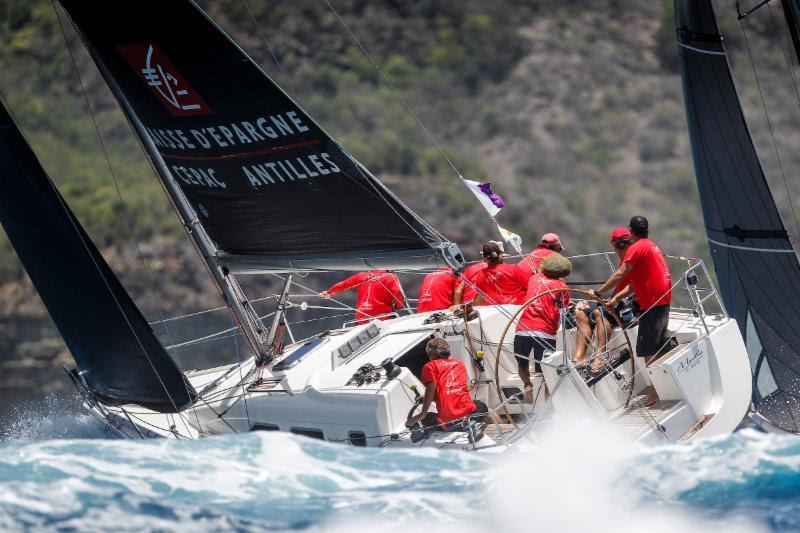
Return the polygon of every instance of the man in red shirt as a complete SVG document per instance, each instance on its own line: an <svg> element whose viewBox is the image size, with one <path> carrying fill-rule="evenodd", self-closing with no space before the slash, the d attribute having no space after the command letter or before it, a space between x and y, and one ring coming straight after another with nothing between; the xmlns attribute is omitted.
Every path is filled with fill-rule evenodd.
<svg viewBox="0 0 800 533"><path fill-rule="evenodd" d="M419 291L417 313L449 309L454 304L454 294L458 280L449 268L442 268L425 276Z"/></svg>
<svg viewBox="0 0 800 533"><path fill-rule="evenodd" d="M539 273L531 276L528 285L525 302L536 296L540 296L528 305L517 323L514 341L514 351L518 366L518 373L524 385L524 403L533 403L530 375L530 366L531 352L535 361L535 372L541 373L540 362L544 356L556 349L556 336L561 320L561 313L569 304L570 299L567 284L562 280L571 273L571 262L558 253L549 255L542 260Z"/></svg>
<svg viewBox="0 0 800 533"><path fill-rule="evenodd" d="M486 266L475 274L473 280L477 294L473 301L473 305L483 305L520 304L524 302L526 288L520 281L514 265L508 265L503 262L503 250L496 241L490 241L483 245L482 253Z"/></svg>
<svg viewBox="0 0 800 533"><path fill-rule="evenodd" d="M366 272L360 272L332 286L320 294L323 298L327 298L334 294L355 288L357 288L356 318L359 324L365 323L374 317L384 321L391 317L385 315L403 307L405 300L398 278L394 275L382 270L373 270Z"/></svg>
<svg viewBox="0 0 800 533"><path fill-rule="evenodd" d="M558 235L554 233L545 233L542 237L538 246L533 249L531 253L524 257L517 263L516 268L521 281L526 287L528 281L533 274L538 273L541 262L543 258L554 253L560 253L564 248Z"/></svg>
<svg viewBox="0 0 800 533"><path fill-rule="evenodd" d="M605 360L602 356L605 352L608 340L616 321L605 306L594 300L582 300L577 304L575 317L577 327L576 342L573 363L579 365L585 362L587 349L596 328L597 338L597 348L596 353L602 357L594 357L589 368L590 374L596 375L602 370ZM610 241L618 258L622 262L633 238L629 229L625 227L618 227L611 232ZM613 309L618 301L623 298L616 298L616 294L627 289L627 283L624 281L615 288L615 301L607 304Z"/></svg>
<svg viewBox="0 0 800 533"><path fill-rule="evenodd" d="M651 363L658 355L665 343L671 302L671 274L663 255L657 245L649 239L649 223L644 216L633 216L630 221L629 226L633 239L633 244L629 246L619 268L596 293L602 298L604 292L624 282L630 286L615 294L608 303L614 305L632 291L635 296L641 314L638 318L639 327L637 337L636 356L644 357L647 364ZM652 405L660 399L654 389L644 403L646 407Z"/></svg>
<svg viewBox="0 0 800 533"><path fill-rule="evenodd" d="M433 338L426 344L426 351L430 361L423 366L421 377L425 390L421 413L408 419L405 425L409 428L421 422L425 428L440 425L444 425L470 415L489 412L486 406L483 402L471 400L468 387L466 368L460 360L451 358L451 352L449 344L444 338ZM435 400L437 413L429 413L429 408Z"/></svg>
<svg viewBox="0 0 800 533"><path fill-rule="evenodd" d="M460 304L463 302L468 302L473 301L477 295L474 284L475 277L477 273L486 268L487 264L483 259L482 250L481 252L481 260L467 267L461 274L459 283L456 287L454 295L454 304ZM488 241L494 243L496 243L501 253L504 253L504 247L502 242L498 241Z"/></svg>

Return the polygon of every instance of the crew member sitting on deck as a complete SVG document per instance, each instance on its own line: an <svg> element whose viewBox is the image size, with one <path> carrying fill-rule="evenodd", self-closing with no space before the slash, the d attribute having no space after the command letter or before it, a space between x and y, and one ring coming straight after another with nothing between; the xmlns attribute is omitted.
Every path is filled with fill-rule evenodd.
<svg viewBox="0 0 800 533"><path fill-rule="evenodd" d="M410 418L406 423L406 427L411 427L421 421L423 426L427 428L439 425L444 425L463 418L469 415L476 415L488 412L487 406L481 401L473 401L469 393L466 368L460 360L451 358L451 351L449 343L443 338L433 338L426 344L426 352L430 361L423 366L421 377L425 390L421 412ZM437 413L429 413L429 408L435 400Z"/></svg>
<svg viewBox="0 0 800 533"><path fill-rule="evenodd" d="M417 312L419 313L432 311L445 310L451 307L454 302L454 293L458 283L458 279L449 268L442 268L426 275L419 290Z"/></svg>
<svg viewBox="0 0 800 533"><path fill-rule="evenodd" d="M327 298L334 294L355 288L357 288L356 318L359 324L366 323L374 317L384 321L391 317L387 315L397 309L401 309L406 302L398 279L395 275L382 270L373 270L366 272L360 272L332 286L320 294L322 298Z"/></svg>
<svg viewBox="0 0 800 533"><path fill-rule="evenodd" d="M516 271L515 265L510 265L503 262L504 253L498 243L494 241L489 241L483 245L481 254L487 266L476 273L473 280L477 294L473 302L476 305L522 304L525 300L526 287L520 281Z"/></svg>
<svg viewBox="0 0 800 533"><path fill-rule="evenodd" d="M621 265L605 284L595 294L602 298L605 291L618 286L624 281L631 284L610 298L608 305L614 305L633 291L641 314L638 318L639 327L637 337L636 356L645 358L646 364L650 364L659 354L660 349L665 345L671 300L671 275L667 264L659 247L649 239L649 225L645 216L633 216L628 224L634 241L628 248ZM645 406L650 406L657 402L659 398L654 388L645 401Z"/></svg>
<svg viewBox="0 0 800 533"><path fill-rule="evenodd" d="M572 272L571 261L556 253L545 257L542 261L539 273L532 276L529 280L525 302L539 296L529 304L522 314L517 325L514 340L514 351L518 365L518 373L524 385L524 403L533 403L531 377L529 364L532 351L535 362L535 373L541 373L540 363L545 355L549 355L556 347L556 336L560 323L562 310L569 305L569 296L568 287L563 280ZM545 384L545 398L548 392Z"/></svg>
<svg viewBox="0 0 800 533"><path fill-rule="evenodd" d="M533 249L531 253L522 258L516 266L517 271L521 281L527 288L527 282L534 273L538 273L542 259L554 253L560 253L564 248L558 235L554 233L545 233L542 237L537 247Z"/></svg>
<svg viewBox="0 0 800 533"><path fill-rule="evenodd" d="M577 303L575 317L577 326L576 345L573 362L578 366L585 362L587 349L596 327L597 339L597 352L589 367L589 374L596 375L601 371L605 360L605 352L609 336L616 321L607 308L595 300L584 300ZM632 236L628 228L620 227L613 230L610 237L610 241L621 263L629 246L632 242ZM615 294L624 289L624 284L619 284L615 290Z"/></svg>
<svg viewBox="0 0 800 533"><path fill-rule="evenodd" d="M464 302L470 302L474 300L477 294L474 285L474 279L478 272L486 268L487 264L483 259L481 250L481 260L468 266L462 273L459 278L459 282L456 287L454 295L454 304L458 305ZM489 241L497 244L501 252L504 252L504 247L502 242L498 241Z"/></svg>

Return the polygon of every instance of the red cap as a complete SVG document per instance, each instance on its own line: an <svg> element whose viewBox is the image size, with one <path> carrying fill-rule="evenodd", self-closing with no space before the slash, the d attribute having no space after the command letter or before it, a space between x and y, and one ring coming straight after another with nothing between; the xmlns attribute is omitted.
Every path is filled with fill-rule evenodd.
<svg viewBox="0 0 800 533"><path fill-rule="evenodd" d="M632 235L629 229L624 227L618 227L612 231L610 238L610 242L614 243L615 242L621 240L628 240L632 239Z"/></svg>
<svg viewBox="0 0 800 533"><path fill-rule="evenodd" d="M559 236L554 233L547 233L542 236L540 243L542 245L549 246L556 245L560 246L564 248Z"/></svg>

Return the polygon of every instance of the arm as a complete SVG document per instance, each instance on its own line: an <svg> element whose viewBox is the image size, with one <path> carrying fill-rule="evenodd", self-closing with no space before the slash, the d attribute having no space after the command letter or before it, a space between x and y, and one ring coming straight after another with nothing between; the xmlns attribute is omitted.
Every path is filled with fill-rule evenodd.
<svg viewBox="0 0 800 533"><path fill-rule="evenodd" d="M631 263L625 260L620 266L605 283L595 293L599 295L604 293L610 289L617 286L631 271L633 267Z"/></svg>
<svg viewBox="0 0 800 533"><path fill-rule="evenodd" d="M612 307L622 300L627 297L633 294L633 290L631 286L627 284L627 286L615 294L606 304Z"/></svg>
<svg viewBox="0 0 800 533"><path fill-rule="evenodd" d="M348 290L363 282L364 273L358 273L345 279L335 284L321 294L321 296L325 297Z"/></svg>
<svg viewBox="0 0 800 533"><path fill-rule="evenodd" d="M454 291L453 298L453 305L457 305L462 303L463 295L465 284L463 281L459 281Z"/></svg>
<svg viewBox="0 0 800 533"><path fill-rule="evenodd" d="M392 282L390 292L392 295L392 305L394 309L402 309L405 304L405 299L401 287L399 280L395 275L392 275Z"/></svg>
<svg viewBox="0 0 800 533"><path fill-rule="evenodd" d="M435 395L436 386L435 382L432 381L425 384L426 387L421 412L409 419L406 423L406 427L410 427L421 421L427 414Z"/></svg>

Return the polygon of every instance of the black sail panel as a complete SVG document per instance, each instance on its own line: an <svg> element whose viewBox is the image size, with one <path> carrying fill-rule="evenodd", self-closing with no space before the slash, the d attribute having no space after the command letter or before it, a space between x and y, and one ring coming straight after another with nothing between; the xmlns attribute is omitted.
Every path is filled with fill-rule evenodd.
<svg viewBox="0 0 800 533"><path fill-rule="evenodd" d="M745 340L753 371L753 402L759 412L781 428L797 432L800 428L800 403L794 399L800 396L800 305L800 266L767 182L742 111L710 0L675 0L678 48L681 59L684 97L695 171L707 235L724 303L730 315L736 319Z"/></svg>
<svg viewBox="0 0 800 533"><path fill-rule="evenodd" d="M62 0L63 5L122 106L155 148L151 151L164 180L175 180L228 265L254 270L305 265L312 268L318 258L325 267L364 268L364 258L371 258L384 266L411 261L429 266L442 260L443 239L374 178L304 112L245 53L190 0L134 0L111 2L94 0Z"/></svg>
<svg viewBox="0 0 800 533"><path fill-rule="evenodd" d="M784 16L787 23L789 34L796 53L796 59L800 62L800 0L781 0Z"/></svg>
<svg viewBox="0 0 800 533"><path fill-rule="evenodd" d="M103 401L110 404L137 404L162 412L176 412L192 404L196 393L154 334L150 327L58 192L5 108L0 104L0 222L91 390Z"/></svg>

